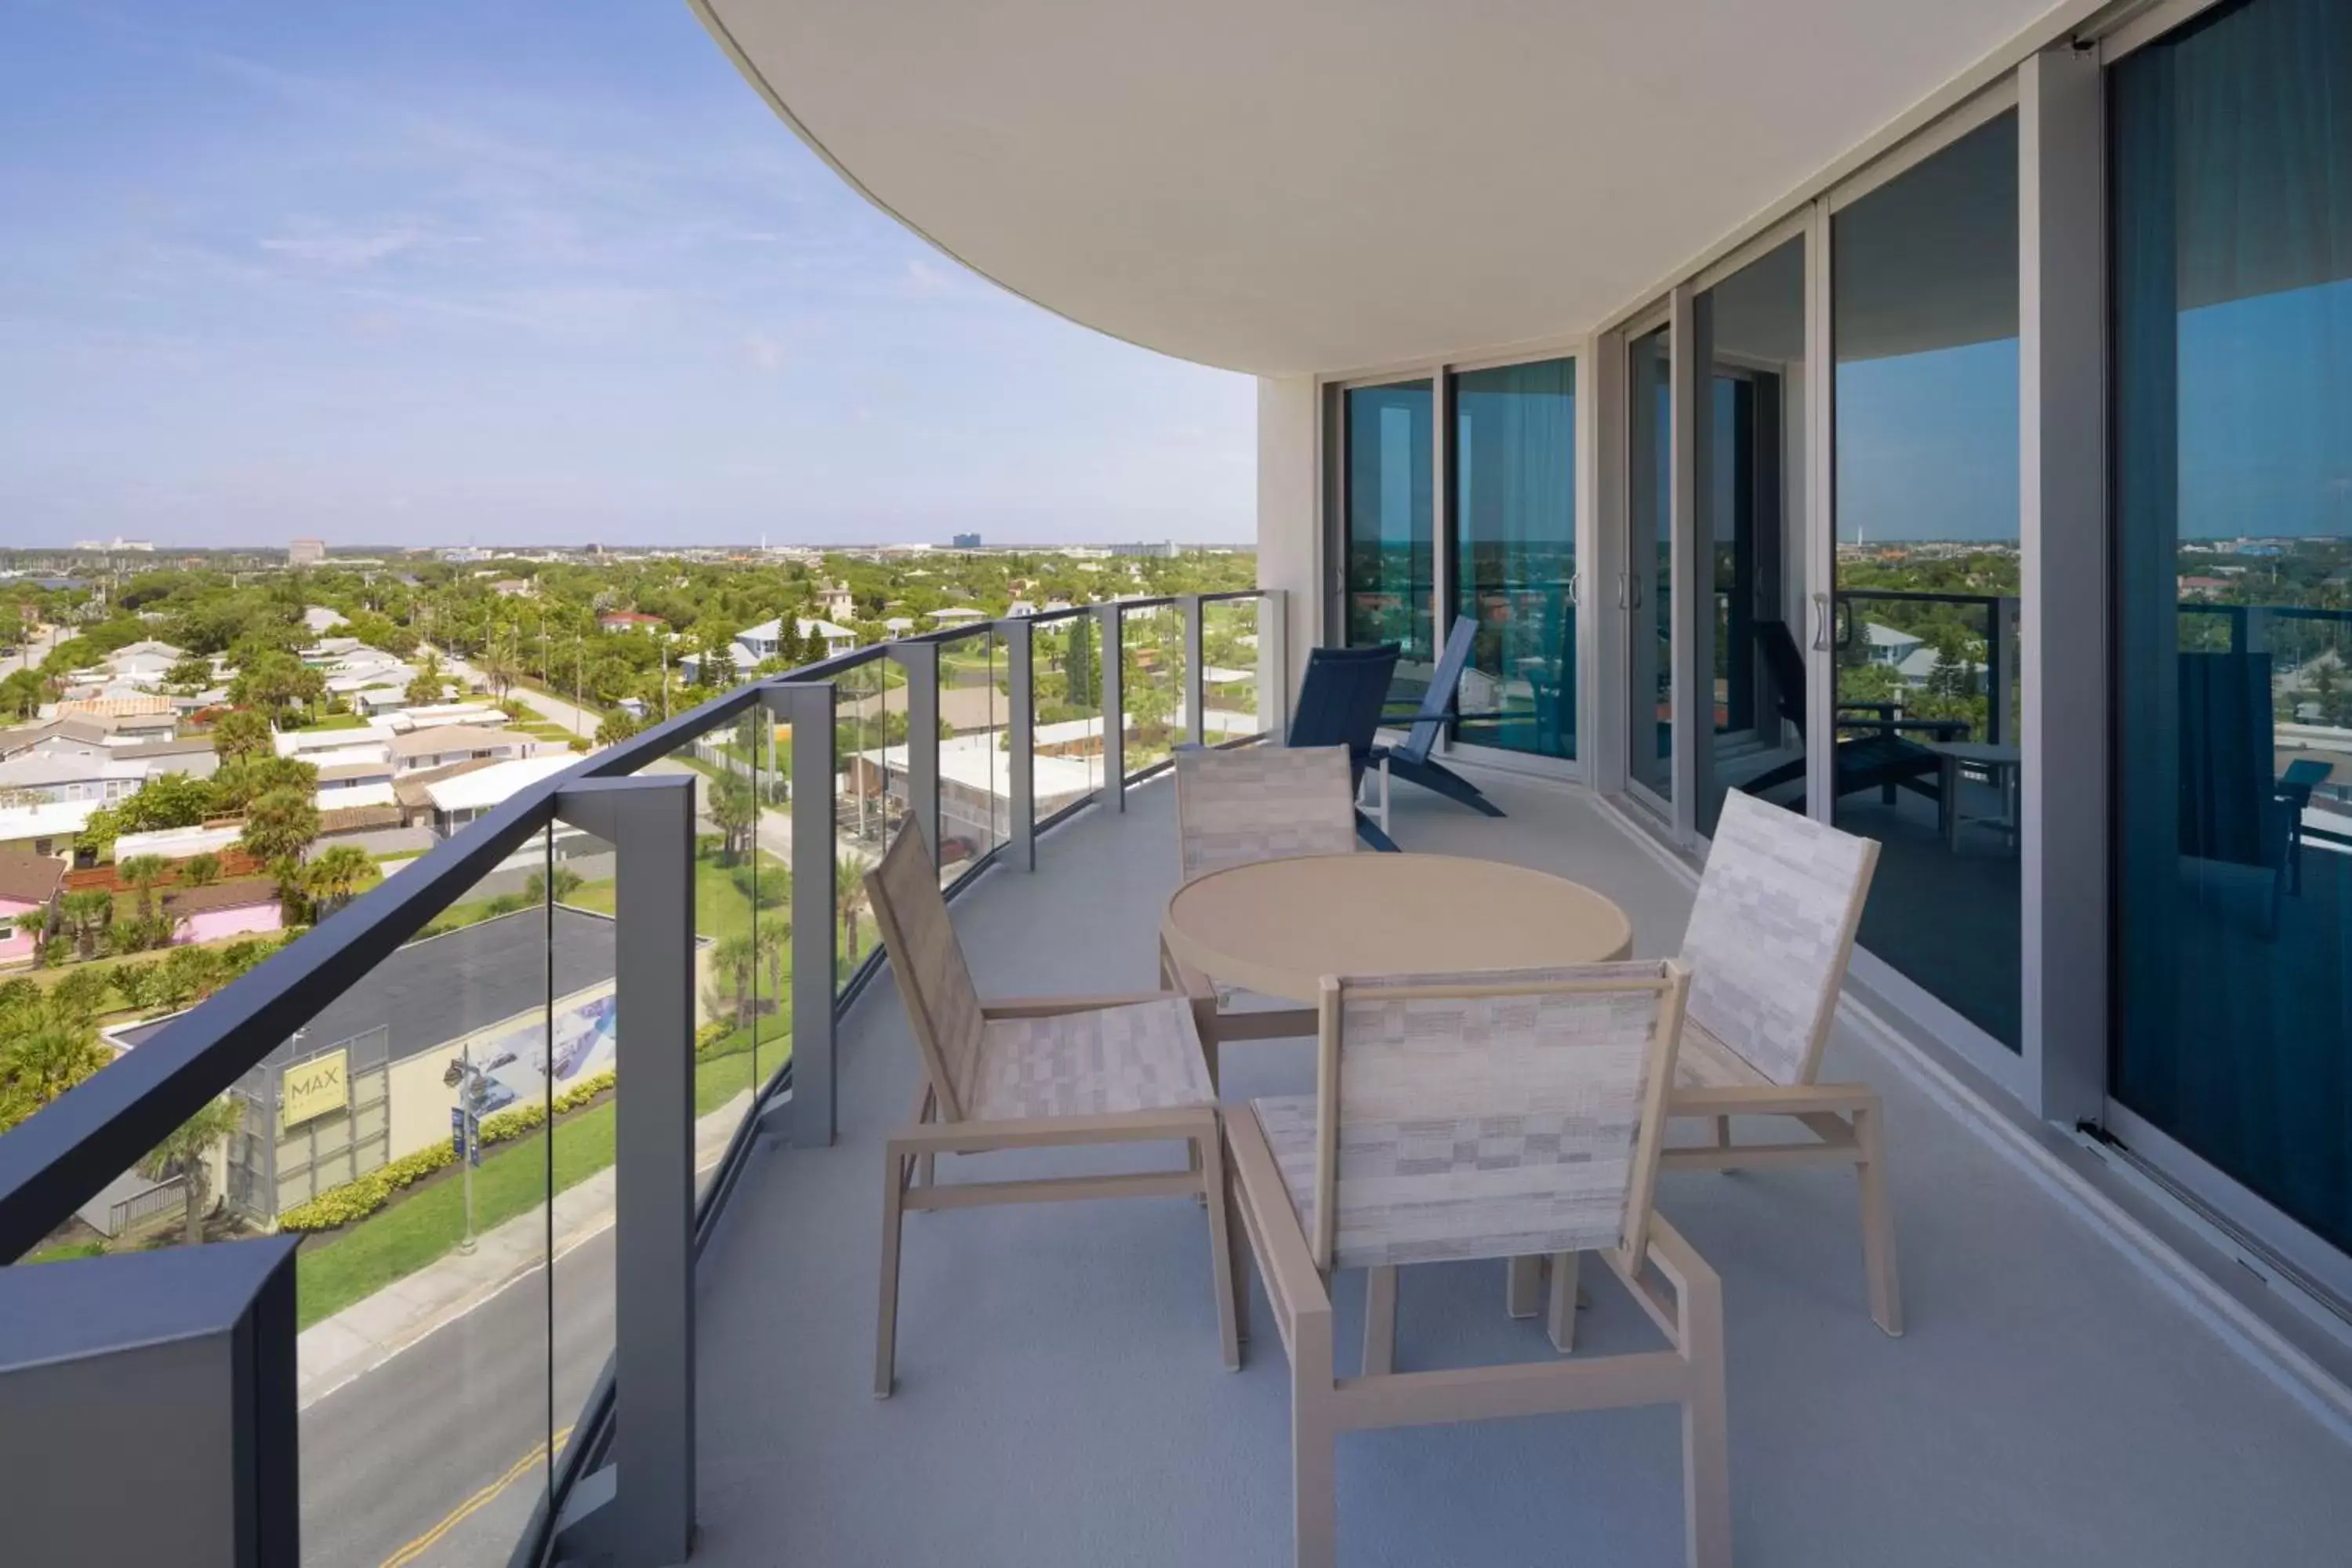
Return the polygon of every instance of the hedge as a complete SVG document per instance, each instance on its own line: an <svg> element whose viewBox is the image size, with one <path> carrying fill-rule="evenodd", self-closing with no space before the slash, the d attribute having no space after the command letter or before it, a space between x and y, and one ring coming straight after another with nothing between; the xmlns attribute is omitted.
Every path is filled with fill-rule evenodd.
<svg viewBox="0 0 2352 1568"><path fill-rule="evenodd" d="M394 1160L356 1179L286 1210L278 1218L279 1230L304 1233L330 1231L358 1221L384 1207L399 1191L455 1163L457 1155L448 1141L439 1141ZM504 1110L482 1120L479 1137L484 1146L514 1140L540 1128L547 1119L547 1107L541 1101ZM614 1086L614 1073L608 1069L581 1081L554 1097L554 1111L560 1115L585 1104Z"/></svg>

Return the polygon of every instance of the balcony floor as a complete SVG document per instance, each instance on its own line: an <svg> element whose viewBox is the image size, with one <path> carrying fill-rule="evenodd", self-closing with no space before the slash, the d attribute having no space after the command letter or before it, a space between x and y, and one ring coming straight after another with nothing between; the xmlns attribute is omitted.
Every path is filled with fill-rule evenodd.
<svg viewBox="0 0 2352 1568"><path fill-rule="evenodd" d="M1288 1372L1253 1279L1257 1336L1239 1374L1218 1366L1204 1218L1188 1200L1135 1200L909 1215L905 1249L898 1394L870 1397L883 1135L912 1103L916 1051L887 982L864 996L842 1028L839 1145L757 1152L702 1263L699 1563L1272 1564L1288 1562ZM1736 1554L1745 1565L2206 1564L2337 1561L2352 1527L2352 1448L2168 1296L2084 1220L1866 1043L1841 1030L1826 1073L1870 1079L1885 1093L1908 1335L1890 1342L1865 1313L1852 1178L1832 1171L1667 1175L1661 1205L1726 1280ZM1347 1563L1681 1563L1679 1420L1664 1408L1349 1435L1339 1446L1340 1553ZM1170 786L1139 789L1124 816L1091 812L1042 841L1037 876L992 869L952 908L983 993L1146 989L1153 981L1156 923L1177 868ZM1406 847L1510 858L1590 882L1629 910L1643 954L1676 947L1689 890L1584 796L1507 780L1491 791L1511 817L1493 822L1399 785L1396 836ZM1501 1263L1408 1269L1399 1311L1399 1369L1550 1357L1538 1325L1505 1318ZM1228 1098L1312 1088L1309 1044L1234 1047L1225 1058ZM1579 1344L1600 1352L1655 1342L1607 1270L1590 1269ZM1361 1277L1335 1281L1340 1364L1358 1354ZM1090 1155L1019 1156L1063 1171Z"/></svg>

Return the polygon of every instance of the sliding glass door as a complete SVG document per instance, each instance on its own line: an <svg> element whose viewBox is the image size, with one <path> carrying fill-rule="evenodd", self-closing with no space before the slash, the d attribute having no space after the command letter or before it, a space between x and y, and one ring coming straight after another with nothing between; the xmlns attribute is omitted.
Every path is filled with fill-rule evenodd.
<svg viewBox="0 0 2352 1568"><path fill-rule="evenodd" d="M1461 373L1453 379L1453 529L1449 576L1453 614L1476 622L1470 663L1458 689L1458 741L1562 760L1576 757L1576 693L1574 363L1559 359Z"/></svg>
<svg viewBox="0 0 2352 1568"><path fill-rule="evenodd" d="M1348 390L1345 394L1345 524L1340 642L1349 647L1394 642L1402 647L1394 699L1418 699L1434 658L1433 406L1433 382L1423 379Z"/></svg>
<svg viewBox="0 0 2352 1568"><path fill-rule="evenodd" d="M1670 325L1662 325L1633 338L1628 345L1627 388L1627 541L1617 601L1626 616L1627 775L1632 787L1661 805L1673 800L1675 753L1672 457L1673 402Z"/></svg>
<svg viewBox="0 0 2352 1568"><path fill-rule="evenodd" d="M2336 1250L2352 1250L2352 12L2337 0L2259 0L2220 11L2123 59L2111 70L2116 731L2113 763L2115 954L2110 1121L2126 1142L2161 1164L2166 1142L2249 1190Z"/></svg>
<svg viewBox="0 0 2352 1568"><path fill-rule="evenodd" d="M1882 853L1859 935L1862 946L2012 1052L2021 1043L2021 799L2024 763L2018 734L2015 628L2021 582L2018 117L2007 110L1844 206L1832 217L1836 647L1834 710L1808 723L1811 745L1830 748L1831 817L1839 827L1879 840Z"/></svg>
<svg viewBox="0 0 2352 1568"><path fill-rule="evenodd" d="M1696 448L1702 542L1695 562L1701 575L1698 660L1707 722L1691 737L1698 748L1697 832L1711 836L1727 793L1737 788L1801 811L1806 763L1804 746L1806 553L1803 524L1804 241L1794 237L1696 297L1692 310L1696 348L1712 368Z"/></svg>

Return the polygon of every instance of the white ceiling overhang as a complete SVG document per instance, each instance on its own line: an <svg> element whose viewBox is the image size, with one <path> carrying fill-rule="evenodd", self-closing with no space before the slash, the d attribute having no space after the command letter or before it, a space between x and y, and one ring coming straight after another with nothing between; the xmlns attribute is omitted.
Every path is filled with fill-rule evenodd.
<svg viewBox="0 0 2352 1568"><path fill-rule="evenodd" d="M880 206L1003 288L1104 332L1187 359L1263 374L1330 371L1466 353L1586 331L2018 37L2052 9L2051 0L1465 0L1451 4L1379 0L694 0L716 35L803 136Z"/></svg>

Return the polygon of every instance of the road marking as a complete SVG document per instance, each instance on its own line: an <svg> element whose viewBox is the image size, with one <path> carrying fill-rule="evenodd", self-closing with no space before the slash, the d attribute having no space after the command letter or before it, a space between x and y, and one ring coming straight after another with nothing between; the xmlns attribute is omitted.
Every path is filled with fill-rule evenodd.
<svg viewBox="0 0 2352 1568"><path fill-rule="evenodd" d="M568 1426L554 1435L550 1444L533 1447L499 1479L473 1494L431 1530L399 1549L382 1564L380 1568L406 1568L467 1518L488 1503L542 1460L548 1453L561 1447L573 1429Z"/></svg>

